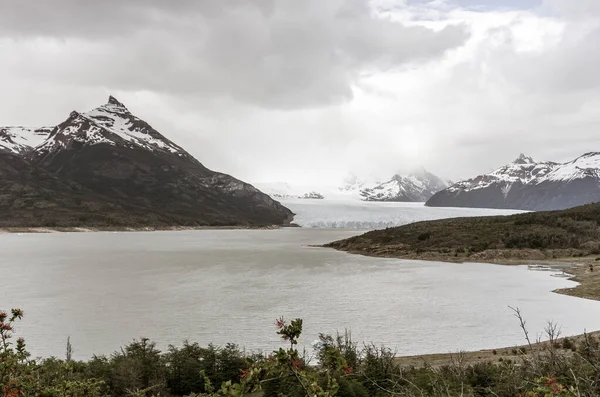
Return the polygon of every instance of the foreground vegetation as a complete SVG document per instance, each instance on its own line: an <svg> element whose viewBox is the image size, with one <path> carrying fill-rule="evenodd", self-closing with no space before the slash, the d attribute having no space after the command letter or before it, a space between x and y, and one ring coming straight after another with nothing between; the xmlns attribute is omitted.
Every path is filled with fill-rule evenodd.
<svg viewBox="0 0 600 397"><path fill-rule="evenodd" d="M351 397L376 396L447 396L497 396L501 397L600 396L600 338L594 335L585 335L579 338L558 339L559 333L555 325L549 324L546 330L548 341L544 343L531 343L524 322L517 311L528 345L513 350L510 360L502 351L494 353L494 360L469 363L462 354L457 354L447 365L437 365L399 362L391 350L373 345L358 346L347 334L334 337L322 335L312 358L298 351L297 346L302 330L302 319L287 322L280 318L276 323L277 332L287 345L267 356L245 353L234 345L201 347L194 343L185 342L181 347L170 346L165 352L160 352L154 343L146 339L135 341L109 356L95 356L86 362L72 360L72 347L67 343L65 358L31 359L23 339L13 339L14 326L24 313L17 308L10 313L0 312L0 396L5 397L36 396L52 397L65 396L75 397L84 396L241 396L246 395L272 397L288 396Z"/></svg>

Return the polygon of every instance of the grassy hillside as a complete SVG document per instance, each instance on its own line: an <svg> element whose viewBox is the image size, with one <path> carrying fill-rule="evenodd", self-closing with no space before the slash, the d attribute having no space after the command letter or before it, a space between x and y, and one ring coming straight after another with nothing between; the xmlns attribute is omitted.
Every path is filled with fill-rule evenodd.
<svg viewBox="0 0 600 397"><path fill-rule="evenodd" d="M496 259L545 259L569 257L579 257L600 254L600 230L598 226L600 219L600 202L566 210L545 212L536 212L507 216L464 218L429 221L369 232L363 235L332 243L326 246L341 250L369 255L405 258L441 259L454 260L475 259L487 260Z"/></svg>

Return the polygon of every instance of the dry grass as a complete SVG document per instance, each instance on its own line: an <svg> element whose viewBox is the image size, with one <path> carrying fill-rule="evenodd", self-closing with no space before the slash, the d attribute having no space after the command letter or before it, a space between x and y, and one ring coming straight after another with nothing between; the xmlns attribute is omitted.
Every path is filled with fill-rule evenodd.
<svg viewBox="0 0 600 397"><path fill-rule="evenodd" d="M527 344L518 346L493 349L488 349L471 352L444 353L424 355L397 357L395 362L402 367L413 367L429 366L436 367L448 365L452 365L458 362L469 365L486 362L502 363L503 362L511 362L516 363L526 355L530 355L532 352L543 353L549 350L550 346L550 341L532 343L531 348ZM562 348L565 338L574 344L582 344L584 337L582 334L577 336L557 339L558 349L565 353L570 353L571 349L566 349ZM589 336L600 337L600 331L596 331L588 334Z"/></svg>

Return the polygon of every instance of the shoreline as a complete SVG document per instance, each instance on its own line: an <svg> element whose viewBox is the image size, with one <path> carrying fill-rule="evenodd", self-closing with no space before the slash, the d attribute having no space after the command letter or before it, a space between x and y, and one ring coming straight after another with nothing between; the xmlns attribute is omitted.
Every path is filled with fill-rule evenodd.
<svg viewBox="0 0 600 397"><path fill-rule="evenodd" d="M60 233L85 233L108 232L144 232L167 231L188 231L211 230L274 230L288 228L295 228L300 226L288 225L271 225L267 226L157 226L135 227L8 227L0 228L0 235L5 234L37 234Z"/></svg>
<svg viewBox="0 0 600 397"><path fill-rule="evenodd" d="M397 365L404 367L418 367L423 365L437 367L454 364L458 362L465 364L474 364L488 362L499 364L503 362L515 363L531 354L541 354L546 353L552 349L561 350L565 352L572 352L572 346L579 344L584 340L585 336L596 338L600 337L600 331L592 331L585 334L581 334L570 336L562 336L554 341L554 346L551 346L550 340L538 341L533 341L530 347L524 339L523 344L519 345L497 348L484 349L476 351L461 351L453 353L437 353L420 355L404 356L398 356L394 359Z"/></svg>
<svg viewBox="0 0 600 397"><path fill-rule="evenodd" d="M503 252L504 256L494 258L484 255L475 255L468 257L453 257L441 254L434 255L404 254L398 255L388 252L383 253L349 249L340 249L326 245L321 245L320 248L328 248L354 255L359 255L378 258L409 260L431 261L451 263L476 263L508 266L543 265L557 271L561 271L568 275L567 279L579 283L574 287L559 289L550 292L591 300L600 301L600 256L546 258L542 252L534 250L513 250L515 254L525 254L511 257L509 252ZM590 266L593 266L594 270L590 272Z"/></svg>

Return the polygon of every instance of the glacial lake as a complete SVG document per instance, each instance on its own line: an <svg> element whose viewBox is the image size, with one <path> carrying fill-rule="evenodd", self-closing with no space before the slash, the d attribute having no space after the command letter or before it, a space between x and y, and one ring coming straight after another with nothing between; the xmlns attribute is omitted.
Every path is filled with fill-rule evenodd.
<svg viewBox="0 0 600 397"><path fill-rule="evenodd" d="M310 246L359 234L357 230L291 228L276 230L213 230L166 232L18 234L0 235L0 273L2 280L0 308L21 307L26 315L17 329L35 356L64 355L66 338L70 335L77 359L85 359L94 354L109 354L135 338L149 337L162 349L187 339L202 344L235 342L249 350L271 351L281 345L273 327L276 317L303 318L305 326L302 342L309 348L320 332L333 333L350 329L354 340L387 345L403 355L472 350L523 344L523 336L509 306L521 308L532 336L541 332L547 320L559 321L565 334L600 329L600 303L551 293L553 289L576 285L549 272L532 271L525 267L482 264L455 264L370 258Z"/></svg>

